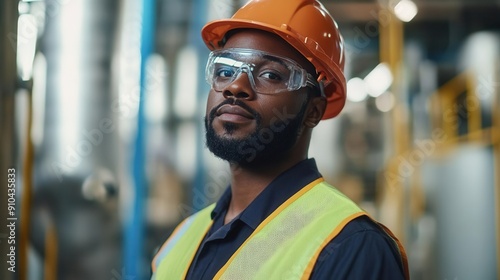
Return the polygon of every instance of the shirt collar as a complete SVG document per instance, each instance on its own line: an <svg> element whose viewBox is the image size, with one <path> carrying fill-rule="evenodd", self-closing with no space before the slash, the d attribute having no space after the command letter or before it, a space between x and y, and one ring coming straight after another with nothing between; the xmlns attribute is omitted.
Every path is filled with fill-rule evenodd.
<svg viewBox="0 0 500 280"><path fill-rule="evenodd" d="M254 229L268 216L290 197L311 182L321 177L314 159L307 159L300 162L291 168L281 174L270 183L249 205L237 218L249 226ZM229 186L222 195L211 214L212 219L217 219L221 215L225 215L231 199L231 190Z"/></svg>

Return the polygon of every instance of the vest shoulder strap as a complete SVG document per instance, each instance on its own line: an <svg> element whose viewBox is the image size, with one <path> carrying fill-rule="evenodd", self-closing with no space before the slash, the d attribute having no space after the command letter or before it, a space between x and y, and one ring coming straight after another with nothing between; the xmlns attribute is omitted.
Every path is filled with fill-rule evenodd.
<svg viewBox="0 0 500 280"><path fill-rule="evenodd" d="M157 279L184 279L191 262L202 240L212 223L210 215L216 204L212 204L191 216L187 218L178 226L160 249L153 260L152 266L153 272L153 277Z"/></svg>

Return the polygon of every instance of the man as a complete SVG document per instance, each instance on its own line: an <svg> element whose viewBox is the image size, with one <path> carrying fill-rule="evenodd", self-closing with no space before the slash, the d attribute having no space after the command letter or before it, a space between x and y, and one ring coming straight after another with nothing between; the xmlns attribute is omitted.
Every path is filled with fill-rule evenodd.
<svg viewBox="0 0 500 280"><path fill-rule="evenodd" d="M211 86L208 98L205 118L207 147L217 156L229 162L231 173L230 186L215 205L211 205L182 222L162 247L153 261L153 279L408 279L408 270L404 249L389 231L371 219L355 204L323 180L313 159L307 159L312 130L321 120L337 116L345 103L345 79L343 73L343 41L331 16L321 4L314 0L253 0L238 10L232 18L209 23L202 30L203 40L212 51L207 62L206 79Z"/></svg>

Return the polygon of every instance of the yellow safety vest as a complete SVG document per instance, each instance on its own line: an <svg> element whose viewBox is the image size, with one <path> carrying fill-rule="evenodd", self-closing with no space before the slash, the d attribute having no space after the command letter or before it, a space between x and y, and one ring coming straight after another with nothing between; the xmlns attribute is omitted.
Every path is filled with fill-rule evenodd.
<svg viewBox="0 0 500 280"><path fill-rule="evenodd" d="M343 228L347 223L359 216L366 215L357 205L337 190L325 182L323 178L319 178L300 190L281 205L265 219L238 249L218 272L213 279L227 279L232 280L259 279L309 279L317 259L322 250ZM153 280L184 279L200 244L212 224L210 215L215 205L213 204L183 221L165 243L155 257L153 261ZM403 265L407 270L406 256L402 247L392 234L388 232L398 244L402 258Z"/></svg>

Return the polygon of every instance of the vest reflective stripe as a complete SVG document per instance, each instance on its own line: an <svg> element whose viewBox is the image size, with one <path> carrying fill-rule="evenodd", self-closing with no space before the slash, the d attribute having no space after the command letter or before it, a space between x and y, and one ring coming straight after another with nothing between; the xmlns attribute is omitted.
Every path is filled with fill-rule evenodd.
<svg viewBox="0 0 500 280"><path fill-rule="evenodd" d="M200 211L184 220L175 230L156 255L153 261L153 274L152 279L185 279L188 269L201 242L206 233L212 224L212 220L210 215L216 204L213 204Z"/></svg>
<svg viewBox="0 0 500 280"><path fill-rule="evenodd" d="M307 186L290 198L273 212L269 217L264 220L217 274L214 279L237 279L242 280L249 279L308 279L311 273L318 255L322 248L339 233L342 228L351 220L365 214L359 207L338 191L326 183L320 178Z"/></svg>

